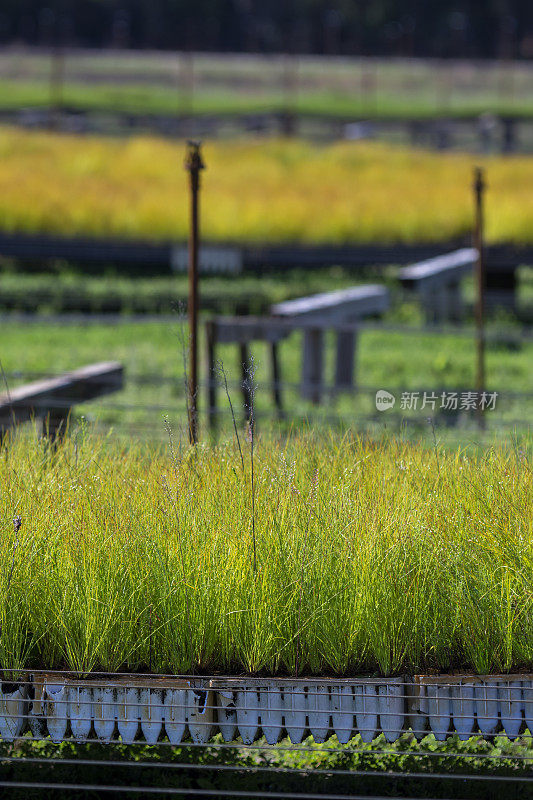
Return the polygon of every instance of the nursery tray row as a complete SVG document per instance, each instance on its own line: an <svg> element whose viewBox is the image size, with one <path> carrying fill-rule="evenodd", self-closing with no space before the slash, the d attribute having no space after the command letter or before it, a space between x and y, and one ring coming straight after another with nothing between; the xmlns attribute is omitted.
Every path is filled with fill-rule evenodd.
<svg viewBox="0 0 533 800"><path fill-rule="evenodd" d="M492 736L500 731L513 740L527 728L533 732L533 674L481 676L459 675L345 679L225 678L127 676L82 680L63 673L45 672L26 677L15 684L3 683L0 692L0 735L4 741L11 741L29 732L34 739L49 737L56 743L66 739L133 742L138 739L154 744L166 736L169 742L176 745L189 738L195 743L205 743L217 732L228 742L240 737L245 744L250 744L263 734L268 744L275 744L286 734L294 744L310 734L319 744L335 734L340 743L346 743L358 733L368 743L381 733L392 743L406 730L411 730L419 740L431 732L440 741L456 733L463 741L474 735Z"/></svg>

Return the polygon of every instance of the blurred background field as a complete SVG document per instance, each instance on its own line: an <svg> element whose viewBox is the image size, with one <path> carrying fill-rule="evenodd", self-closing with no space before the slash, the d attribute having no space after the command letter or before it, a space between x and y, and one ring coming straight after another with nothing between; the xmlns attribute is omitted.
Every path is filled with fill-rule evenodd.
<svg viewBox="0 0 533 800"><path fill-rule="evenodd" d="M470 242L473 218L470 182L475 156L462 153L437 153L381 143L355 142L320 144L295 139L210 141L203 148L208 168L202 178L202 233L206 240L233 243L371 243ZM104 263L93 266L39 258L38 252L27 264L5 256L0 263L0 312L4 314L1 359L8 387L97 361L115 359L125 364L126 386L122 391L100 401L77 406L70 421L74 426L83 417L124 437L166 438L165 416L184 437L186 411L184 353L188 336L182 322L188 294L186 275L143 264L131 269ZM361 334L357 358L357 384L351 392L327 392L320 408L301 398L298 384L301 366L302 334L294 333L280 347L285 418L281 422L272 406L268 349L260 342L252 347L258 370L257 417L261 429L287 430L291 424L350 427L378 433L385 425L398 432L406 419L409 436L431 444L433 433L425 414L402 411L397 404L395 414L377 415L373 396L380 387L394 392L471 389L475 381L473 334L474 281L464 278L465 327L450 326L441 334L427 330L421 301L401 288L396 264L363 267L281 268L267 272L203 275L199 286L202 321L213 314L266 315L275 302L371 282L385 285L391 293L393 308ZM186 238L188 221L187 193L183 169L183 143L148 137L121 139L47 132L27 132L10 127L0 130L0 229L5 233L33 233L174 241ZM448 443L483 442L527 430L533 409L531 320L533 316L533 270L524 264L517 271L516 302L512 308L491 308L490 313L487 388L502 395L485 434L478 431L472 414L432 414L442 440ZM533 241L532 157L493 155L483 159L489 181L486 218L488 241L520 247ZM237 405L241 405L239 349L226 345L219 349ZM207 366L202 329L200 405L205 436ZM326 338L326 386L333 381L334 334ZM221 435L231 434L229 407L224 400L220 409Z"/></svg>
<svg viewBox="0 0 533 800"><path fill-rule="evenodd" d="M376 414L374 390L471 389L475 380L474 316L476 289L472 274L460 280L465 314L432 330L424 298L402 286L400 266L429 256L408 254L428 246L432 255L472 244L474 218L472 179L474 165L485 168L485 237L493 270L487 312L487 387L505 397L489 420L495 431L527 430L531 417L531 360L533 205L533 65L529 9L525 3L439 4L432 9L411 3L294 3L289 6L166 2L42 6L29 0L23 10L10 0L0 19L0 304L4 384L17 386L37 375L55 375L97 360L116 358L126 365L123 391L74 409L72 424L84 416L127 435L164 435L161 419L167 413L184 429L184 312L188 291L183 254L188 231L188 187L183 165L186 138L200 136L207 169L202 173L201 242L255 254L234 271L201 272L201 413L205 413L207 372L203 323L215 315L268 317L275 302L371 283L388 289L392 308L362 325L356 361L357 382L349 392L333 390L334 333L327 334L324 404L316 406L301 397L302 332L295 332L279 345L285 418L280 422L272 405L268 347L257 341L250 349L258 365L258 419L275 421L280 430L304 420L376 431L407 418L414 435L432 436L424 414ZM80 242L88 253L93 244L168 247L172 257L155 262L150 253L137 258L87 257L69 246ZM450 441L464 442L474 431L485 440L471 415L434 415L438 430ZM224 345L219 350L240 407L241 356L237 347ZM265 252L278 246L277 262L269 264ZM181 247L181 262L176 266L173 252ZM355 249L342 261L342 247Z"/></svg>
<svg viewBox="0 0 533 800"><path fill-rule="evenodd" d="M442 154L375 143L346 142L320 146L302 140L207 141L203 147L208 168L203 178L202 233L206 240L237 242L372 243L449 241L466 239L472 228L471 174L474 162L486 166L489 183L487 198L487 241L526 244L533 242L533 192L533 156L475 158L467 154ZM8 232L36 232L84 236L108 236L160 240L186 238L188 221L186 185L183 169L183 143L135 136L126 140L29 132L3 127L0 131L0 230Z"/></svg>
<svg viewBox="0 0 533 800"><path fill-rule="evenodd" d="M290 111L297 114L319 114L343 117L431 117L442 115L458 117L489 113L533 115L532 68L528 62L456 60L362 57L320 57L295 53L243 54L197 52L165 53L111 50L96 54L90 50L65 49L62 53L61 104L70 111L115 111L160 114L234 114ZM0 110L15 110L46 107L55 102L53 80L55 51L14 47L0 53Z"/></svg>
<svg viewBox="0 0 533 800"><path fill-rule="evenodd" d="M448 413L433 409L400 410L401 392L422 392L467 391L475 384L472 338L450 331L441 335L416 329L390 331L377 325L360 335L357 362L358 390L331 394L319 408L299 396L301 334L295 333L280 345L280 360L283 366L283 394L286 417L279 421L271 402L269 356L265 343L256 343L252 349L256 370L256 411L258 430L265 435L270 429L282 434L295 426L325 431L332 426L340 433L346 426L378 434L386 429L433 447L434 432L429 419L433 419L440 442L450 445L478 446L500 440L511 444L514 435L526 434L533 411L533 391L531 383L533 340L489 343L487 359L487 391L498 393L495 411L487 413L487 432L479 432L473 413ZM11 388L52 372L56 374L95 361L117 359L126 366L126 388L96 402L77 405L70 422L75 430L83 418L105 430L113 429L122 439L149 438L165 442L169 438L165 424L167 417L178 440L186 440L186 387L184 363L187 334L183 321L178 315L160 321L107 323L10 322L4 325L2 340L2 365ZM223 344L218 351L228 378L239 427L244 430L238 348ZM202 332L199 400L202 436L209 439L207 424L207 366ZM374 396L378 389L387 389L397 397L395 410L377 416ZM232 420L221 382L219 432L223 439L232 434ZM333 375L334 335L326 339L327 383L331 386Z"/></svg>

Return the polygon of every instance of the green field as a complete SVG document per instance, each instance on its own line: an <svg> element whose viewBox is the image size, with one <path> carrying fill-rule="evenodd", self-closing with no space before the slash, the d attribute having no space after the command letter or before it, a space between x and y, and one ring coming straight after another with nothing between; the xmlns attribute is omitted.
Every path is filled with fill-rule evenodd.
<svg viewBox="0 0 533 800"><path fill-rule="evenodd" d="M277 114L289 111L301 117L314 116L347 118L400 119L404 118L427 119L444 115L455 119L469 118L488 113L501 115L514 114L523 117L533 116L533 100L529 99L525 104L511 97L495 97L491 92L472 99L461 97L449 105L440 105L438 98L419 96L397 96L392 92L382 91L379 95L366 98L359 93L351 93L302 90L289 101L280 90L257 95L253 92L245 94L230 89L215 91L200 90L193 95L163 87L129 86L90 86L68 82L63 88L61 94L61 107L71 112L129 113L163 115L214 115L225 117L237 115L265 113ZM33 82L0 80L0 109L5 111L32 108L50 108L50 86L45 82Z"/></svg>
<svg viewBox="0 0 533 800"><path fill-rule="evenodd" d="M163 417L168 415L176 431L183 432L185 423L184 375L183 352L186 334L177 315L175 321L129 322L126 316L120 324L74 324L11 322L3 324L0 360L12 386L17 372L56 373L101 360L116 359L125 364L126 389L99 401L76 407L76 416L84 415L91 421L113 426L122 437L149 435L166 439ZM402 391L468 390L473 388L475 377L475 349L473 339L455 334L435 334L422 330L399 332L375 329L363 332L359 337L357 371L360 394L340 394L325 406L315 407L300 398L298 388L301 360L301 337L297 332L280 344L281 379L289 384L282 394L289 421L308 418L325 423L330 413L345 425L364 425L368 415L375 417L374 393L377 388L388 389L399 397ZM516 426L522 431L533 417L533 398L531 394L531 370L533 342L520 345L489 343L487 355L487 388L500 393L497 409L488 416L489 431L502 435ZM274 413L270 391L270 364L268 350L262 342L252 347L257 369L257 410L260 427L269 427ZM222 359L233 392L235 405L239 405L240 364L237 347L226 345L219 348L218 356ZM460 419L456 428L446 428L449 419L437 410L432 415L446 437L478 440L478 434L471 431L472 420ZM326 385L332 384L335 341L331 335L326 338ZM411 417L417 435L432 440L425 412L419 411ZM200 345L201 413L206 409L204 344L203 331ZM417 308L404 307L390 316L393 323L403 319L410 324L417 320ZM228 432L232 426L227 403L219 390L222 430ZM398 425L398 418L391 419L385 414L379 418L379 425ZM153 377L149 385L141 379L145 374Z"/></svg>
<svg viewBox="0 0 533 800"><path fill-rule="evenodd" d="M53 448L29 423L0 446L0 678L13 678L9 670L66 669L85 675L96 672L354 676L450 672L493 673L533 670L532 384L533 340L521 340L519 318L500 311L488 319L487 390L499 394L495 411L487 412L485 432L472 414L447 414L439 408L400 409L402 392L464 391L474 388L473 282L465 279L466 328L437 333L424 329L419 303L401 294L393 264L379 276L393 292L393 309L358 335L356 392L327 395L318 407L299 395L302 337L296 332L280 344L285 418L278 420L270 393L270 354L265 344L254 344L255 438L242 417L238 347L218 348L236 415L233 421L219 374L219 436L211 439L206 421L206 344L202 325L200 340L200 445L191 449L186 436L186 329L180 306L186 297L186 276L122 279L114 271L92 278L57 262L48 274L19 273L15 262L0 262L0 313L15 312L1 320L0 394L34 378L113 358L125 364L125 387L113 395L74 407L63 443ZM228 114L266 110L368 117L462 115L485 112L533 114L533 73L528 64L477 64L340 59L262 57L114 53L94 54L67 53L61 103L73 109L178 114ZM452 798L533 798L529 783L493 782L492 778L531 778L533 740L527 728L516 741L426 737L419 743L410 731L390 745L382 735L369 745L356 736L348 745L280 742L277 747L222 747L220 734L206 748L37 742L0 743L0 780L104 783L202 791L299 791ZM218 241L401 242L468 239L472 225L471 158L352 143L325 148L300 141L207 143L202 218L205 237ZM4 231L179 239L187 232L183 145L140 137L124 140L26 133L0 128L0 228ZM202 312L263 313L277 300L354 285L353 274L334 269L261 277L202 277ZM488 158L487 230L491 242L531 243L531 158ZM49 56L16 50L0 52L0 110L50 105ZM518 297L521 321L532 318L533 270L521 267ZM70 321L44 316L68 311L119 312L119 319ZM374 394L381 387L396 395L395 411L377 413ZM333 382L335 338L326 335L326 384ZM157 762L157 769L126 768L119 761ZM60 800L64 791L45 790L48 800ZM84 765L83 757L119 763ZM468 782L465 775L481 775L492 782ZM492 342L491 335L504 331L508 340ZM139 321L133 314L168 315ZM35 313L42 317L19 319L16 312ZM218 765L238 771L203 771ZM26 800L27 788L9 795ZM24 757L48 760L25 765Z"/></svg>
<svg viewBox="0 0 533 800"><path fill-rule="evenodd" d="M297 58L276 55L188 54L99 51L97 55L86 51L67 50L63 66L64 84L61 94L50 92L49 77L53 69L50 56L44 51L12 50L0 54L1 108L45 107L58 100L70 109L173 114L231 114L248 112L292 110L301 114L319 114L346 117L394 117L470 116L484 112L533 114L531 68L527 62L472 62L404 59L326 58L306 56Z"/></svg>

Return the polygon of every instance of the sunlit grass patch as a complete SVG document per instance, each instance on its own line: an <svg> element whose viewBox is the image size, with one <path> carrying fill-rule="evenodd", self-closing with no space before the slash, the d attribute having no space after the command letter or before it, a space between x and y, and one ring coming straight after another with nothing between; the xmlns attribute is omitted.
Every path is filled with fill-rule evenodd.
<svg viewBox="0 0 533 800"><path fill-rule="evenodd" d="M203 176L202 231L207 239L228 241L382 242L442 241L465 236L472 228L471 172L473 164L481 161L487 167L487 235L490 241L531 242L533 157L476 157L459 154L438 154L375 143L345 142L324 146L298 141L244 141L207 142L204 147L207 170ZM85 235L137 237L160 240L185 238L188 224L187 184L183 166L184 145L142 136L123 140L28 132L6 128L0 130L0 224L3 230Z"/></svg>

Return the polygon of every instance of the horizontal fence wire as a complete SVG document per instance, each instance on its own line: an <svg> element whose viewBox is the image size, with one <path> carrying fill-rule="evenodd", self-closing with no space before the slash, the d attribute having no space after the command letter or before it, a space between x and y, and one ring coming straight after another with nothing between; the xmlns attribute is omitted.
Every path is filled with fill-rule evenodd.
<svg viewBox="0 0 533 800"><path fill-rule="evenodd" d="M467 720L474 717L474 711L463 714L452 711L451 702L479 704L499 703L504 706L518 703L521 709L533 708L533 679L531 675L513 674L499 676L498 682L491 682L490 677L464 676L437 679L424 676L417 680L402 677L401 684L397 679L309 677L255 678L188 675L138 675L130 673L91 673L85 678L78 678L67 672L32 670L33 679L20 677L20 669L2 670L12 680L0 683L0 710L4 705L9 686L26 687L32 691L44 684L78 690L76 697L55 698L49 701L68 716L68 707L73 703L92 706L93 702L130 709L139 715L141 705L148 705L150 711L169 709L167 705L149 696L147 700L120 698L108 700L79 699L82 690L107 689L118 691L190 691L208 696L221 691L243 693L249 700L255 693L257 705L251 704L245 706L245 710L305 714L312 712L328 716L337 710L331 709L289 707L270 703L265 710L259 703L259 694L275 690L283 693L283 698L324 697L324 688L335 697L334 689L353 689L369 687L386 690L379 696L396 700L411 701L416 700L416 692L423 690L421 699L450 704L448 713L435 710L423 712L433 719ZM365 702L371 701L367 694L354 695L363 701L362 713L374 713L380 717L411 718L418 713L412 709L365 711ZM478 688L483 695L460 698L439 695L439 690L451 688ZM172 698L172 708L186 710L191 705ZM201 709L216 711L220 709L219 704L204 702ZM28 719L28 713L8 713L11 719ZM505 731L496 731L483 737L505 737ZM194 725L211 727L214 722L197 720ZM111 721L117 718L116 713L111 718L98 714L98 721ZM353 715L359 713L354 710L339 708L339 712ZM257 727L279 727L279 725L260 722ZM515 694L523 689L531 693L530 697ZM502 712L491 710L489 716L503 716ZM522 733L520 740L531 739L533 735ZM34 700L30 695L22 700ZM83 741L103 741L84 738ZM531 685L522 687L522 681ZM38 701L46 704L45 698Z"/></svg>
<svg viewBox="0 0 533 800"><path fill-rule="evenodd" d="M372 386L365 384L343 387L310 381L305 382L284 380L272 381L268 380L260 383L257 392L270 392L275 389L298 392L303 389L307 390L318 389L322 397L351 396L374 397L377 392L384 389L397 394L417 395L423 405L413 407L417 411L424 411L425 407L423 400L424 393L428 396L427 403L437 403L441 394L457 394L457 409L446 409L449 414L452 410L458 414L470 410L460 406L462 394L469 392L478 395L476 390L460 387L439 385L432 388L418 386L409 388L388 385ZM52 398L29 398L26 402L27 407L39 409L51 406L59 408L89 403L111 409L137 410L172 411L177 409L158 403L128 402L106 399L79 399L54 393ZM186 392L184 377L160 376L150 374L125 374L127 383L139 386L158 387L165 385L180 389L184 397ZM39 380L59 378L69 372L35 372L13 371L3 373L4 381L8 381L8 388L5 392L5 402L9 402L9 392L21 386L9 388L9 381ZM487 390L487 395L494 395L498 404L508 401L533 399L533 391L527 392ZM224 384L215 379L207 381L198 380L198 390L214 388L224 391ZM243 390L243 381L227 379L228 388L236 392ZM438 412L444 410L439 407L432 408L428 407L425 417L429 416L430 411ZM19 407L23 403L17 399L16 402ZM387 419L394 415L388 411ZM433 402L429 397L430 393L434 395ZM264 409L259 409L258 413L265 413ZM122 388L115 391L121 392Z"/></svg>
<svg viewBox="0 0 533 800"><path fill-rule="evenodd" d="M461 444L484 448L494 443L494 437L503 437L506 442L510 436L530 434L533 420L513 418L508 420L491 420L481 431L476 425L475 419L456 428L447 426L444 419L420 417L404 417L388 414L385 420L374 415L340 414L286 413L282 420L275 411L254 411L254 421L256 432L268 433L273 424L272 434L283 436L284 429L295 431L295 424L311 430L318 436L323 427L358 432L367 430L384 431L400 436L416 436L417 440L425 439L434 446L431 422L438 436L445 435L446 444ZM162 445L169 442L169 432L164 420L170 424L172 438L182 442L188 439L186 413L179 411L179 418L174 418L176 411L172 409L142 406L134 406L129 410L157 413L162 416L153 420L141 419L129 420L115 419L107 420L98 418L97 409L92 414L85 409L82 416L96 432L110 433L118 440L134 438L148 443L153 442ZM221 410L215 415L218 421L225 420L228 428L211 434L206 423L202 428L200 416L200 436L204 441L224 439L231 434L231 413ZM68 426L72 436L74 430L72 418ZM98 411L108 409L103 405Z"/></svg>
<svg viewBox="0 0 533 800"><path fill-rule="evenodd" d="M93 702L101 702L82 696L83 690L110 688L116 692L107 704L113 708L113 716L98 715L97 721L119 723L118 709L124 705L125 721L141 727L141 704L148 705L152 712L168 708L161 699L152 701L152 692L181 689L205 697L203 711L220 709L217 692L241 693L257 701L244 707L260 713L259 693L275 689L277 697L307 699L314 696L335 695L335 689L348 689L349 697L365 697L356 690L371 686L376 700L390 697L404 705L402 709L373 708L381 719L402 716L400 736L406 733L410 737L398 750L375 739L365 747L357 743L307 742L267 744L264 740L222 742L213 740L172 742L161 739L153 743L137 738L133 743L117 739L67 736L53 742L47 737L33 739L21 734L7 753L0 755L0 768L40 767L58 770L68 767L97 769L131 767L131 775L154 775L154 779L166 770L175 775L233 775L236 788L242 776L313 779L320 775L327 779L415 780L438 784L448 780L462 787L479 784L525 787L533 784L533 749L529 732L516 736L517 753L503 730L486 735L471 733L475 744L494 748L480 752L464 752L455 740L446 742L446 751L437 749L443 742L424 744L423 740L432 730L419 731L419 743L415 745L409 722L416 710L408 706L416 691L422 691L427 699L439 702L438 692L453 687L481 688L477 703L499 702L497 717L503 720L506 704L515 703L518 690L522 727L533 703L533 674L521 673L480 676L466 674L391 678L363 677L334 678L330 676L285 676L277 678L186 674L181 675L92 672L82 677L74 671L36 669L26 670L19 668L4 669L0 690L0 717L6 716L8 698L17 688L28 689L23 702L39 701L42 705L36 716L42 718L47 701L52 703L54 716L62 720L77 719L71 712L72 704L90 711L90 725L96 718ZM264 790L140 785L113 783L44 779L40 770L35 781L25 780L15 771L12 781L0 780L1 788L180 796L272 798L322 798L326 800L368 798L379 800L380 795L338 794L324 786L324 791L276 791L270 786ZM321 756L360 756L365 764L355 762L353 770L342 764L310 763L301 766L272 763L192 763L161 758L161 747L169 754L204 754L210 758L227 753L242 758L276 756L293 753ZM242 722L236 716L235 735L239 724L252 725L256 732L273 727L284 731L288 720L271 726L260 717ZM437 705L430 713L432 719L473 720L473 710L468 714L440 713ZM308 712L325 713L332 733L333 706L320 710L313 705L304 709L304 729L309 731ZM110 758L96 758L83 751L88 744L109 748ZM33 754L26 748L36 741L54 745L47 755ZM302 713L299 707L271 704L267 708L269 713ZM150 690L148 702L140 694L126 702L117 692ZM61 742L76 747L62 758ZM42 687L54 686L53 699L42 692ZM354 725L355 708L340 711L351 717ZM176 698L175 709L191 708ZM28 709L24 715L10 714L12 719L29 718ZM68 689L67 697L58 697L57 689ZM214 716L204 723L212 731ZM393 759L401 763L384 763L382 759ZM202 720L196 718L194 724L201 729ZM447 762L454 771L446 771Z"/></svg>
<svg viewBox="0 0 533 800"><path fill-rule="evenodd" d="M340 397L369 398L382 388L358 384L354 386L338 386L311 380L304 383L287 380L265 380L259 387L262 393L320 393L320 402L302 413L301 409L291 409L287 399L276 409L264 407L264 397L254 411L255 422L274 420L286 423L298 419L310 424L347 425L389 425L409 428L430 421L437 429L446 428L448 440L461 441L475 425L470 412L460 407L445 412L424 404L422 399L427 390L423 388L410 389L406 394L419 395L420 403L414 414L395 411L362 413L357 410L336 412L330 408ZM175 404L131 402L107 398L90 402L90 419L107 428L118 426L119 432L151 437L156 434L160 423L141 418L153 414L185 416L185 409L176 409ZM515 413L502 419L500 408L514 402L529 401L533 398L533 392L506 392L497 392L499 411L484 414L486 433L504 433L512 429L527 430L530 425L527 412L519 417ZM449 335L471 338L475 335L473 329L465 326L437 325L427 327L370 323L359 323L355 325L342 326L337 330L393 332L410 335ZM138 373L126 376L127 386L169 386L178 391L178 396L185 396L184 376L163 376ZM527 329L501 329L486 332L487 341L519 344L533 342L533 332ZM55 396L52 401L40 400L31 401L31 406L38 417L45 417L49 411L70 410L75 404L71 397ZM7 388L11 382L59 376L58 372L16 370L2 375ZM211 425L223 420L229 414L225 405L215 409L209 401L200 411ZM199 382L199 392L212 391L222 387L219 378ZM137 415L136 419L97 419L102 410L106 413L125 415L129 413ZM430 391L438 394L465 391L463 387L439 387ZM235 392L242 390L242 381L228 380L228 387ZM400 399L403 389L387 386ZM176 322L177 317L166 317L168 321ZM454 431L458 422L461 428ZM129 318L121 317L125 323Z"/></svg>
<svg viewBox="0 0 533 800"><path fill-rule="evenodd" d="M439 415L437 411L418 409L419 416L388 411L383 413L333 412L324 404L324 411L309 410L305 411L298 410L254 409L254 422L271 420L278 423L296 421L302 424L318 424L352 426L375 424L388 428L392 424L403 430L432 423L436 429L445 430L453 436L452 423L456 420L461 423L453 438L462 438L473 433L480 434L472 411L459 410L454 414ZM105 401L97 402L85 400L78 403L84 407L90 402L92 420L99 425L112 428L118 424L127 426L131 430L156 429L162 426L161 420L140 420L98 419L98 413L107 412L157 414L164 418L177 414L185 420L186 410L167 405L152 403ZM493 411L484 414L485 428L482 433L485 438L492 432L528 429L533 423L528 417L492 418ZM49 413L61 410L68 412L78 404L70 398L54 397L53 401L36 401L25 406L34 410L36 419L46 419ZM201 415L218 419L230 418L231 411L224 407L216 409L208 408L200 409ZM531 400L533 395L529 393L515 393L511 400ZM17 410L26 407L17 401ZM238 408L237 415L242 416L242 408ZM506 397L499 396L499 402ZM82 413L87 414L87 409Z"/></svg>
<svg viewBox="0 0 533 800"><path fill-rule="evenodd" d="M121 793L162 794L193 796L259 798L271 798L278 800L390 800L391 795L383 796L374 795L317 793L237 790L178 788L140 787L92 784L40 783L16 781L11 783L0 781L0 787L13 788L31 788L54 789L74 791L91 791ZM402 800L420 800L420 798L410 798L402 796ZM449 800L446 798L439 798L435 800ZM425 800L433 800L431 797Z"/></svg>
<svg viewBox="0 0 533 800"><path fill-rule="evenodd" d="M195 764L187 762L110 760L83 758L37 758L22 756L0 756L0 764L22 762L28 764L60 766L99 766L104 767L112 765L137 768L202 771L239 772L249 773L298 776L309 774L309 767L293 768L271 766L212 764ZM524 784L533 783L533 776L497 775L488 775L469 773L425 772L411 772L388 770L382 772L367 770L330 768L319 766L319 774L350 777L417 778L463 780L467 777L480 782L486 781L491 782L496 781L505 783L514 782Z"/></svg>
<svg viewBox="0 0 533 800"><path fill-rule="evenodd" d="M184 326L183 316L179 313L171 314L127 314L71 313L49 314L11 312L13 313L0 313L0 323L61 326L82 325L86 326L97 325L143 325L166 324L174 326ZM295 332L307 329L339 332L381 332L412 336L450 336L475 340L476 330L472 327L459 324L442 324L410 325L389 323L363 322L336 324L302 320L292 322L285 320L283 325ZM502 343L528 343L533 341L533 332L530 326L523 325L496 329L487 326L484 336L487 342ZM238 318L245 320L246 316Z"/></svg>
<svg viewBox="0 0 533 800"><path fill-rule="evenodd" d="M170 376L153 373L132 373L126 372L125 376L127 383L158 387L162 385L168 385L180 389L185 393L186 384L183 375ZM366 395L371 396L386 386L382 385L376 386L361 383L356 385L339 388L333 385L311 381L305 384L306 388L320 388L324 395L330 393L352 395ZM3 372L3 380L12 381L35 380L59 378L69 372L12 370ZM407 389L399 387L387 385L387 389L393 392L400 393L405 390L410 394L415 393L422 395L431 391L437 394L454 392L459 394L469 390L464 387L437 385L430 390L426 387L412 387ZM260 383L259 390L268 391L275 388L299 391L302 387L302 381L279 380L275 381L267 380ZM533 391L527 392L517 392L505 390L505 392L496 391L498 401L509 399L533 399ZM199 380L198 385L200 389L212 387L224 389L224 383L215 378L209 381ZM228 387L236 391L242 389L244 381L235 379L227 378ZM72 399L58 397L58 401L73 403ZM130 405L143 407L144 403ZM155 408L162 408L158 404Z"/></svg>
<svg viewBox="0 0 533 800"><path fill-rule="evenodd" d="M156 403L126 402L103 400L96 404L91 400L79 400L66 396L62 397L54 394L53 398L29 400L24 403L18 399L14 401L15 408L31 408L38 412L37 417L43 410L52 409L69 409L73 406L90 403L101 409L127 411L148 411L164 413L172 413L180 410L165 404ZM415 422L418 418L387 411L387 416L367 415L367 418L383 421L388 420L402 420ZM516 393L508 399L517 400L533 400L533 393L523 393ZM278 415L278 410L259 409L255 408L254 416ZM439 409L414 408L420 412L427 411L421 418L426 420L432 416L431 411L438 413ZM212 413L223 414L230 409L206 409L204 413ZM472 410L459 408L455 410L457 415ZM282 388L294 388L293 384L277 384ZM499 401L507 399L505 394L497 393ZM406 392L410 394L420 394L420 389ZM295 412L295 416L305 418L306 414ZM509 420L514 424L525 423L521 420ZM375 392L365 392L360 393L369 396L375 395ZM313 388L315 384L306 384L306 388ZM311 415L316 417L318 413L310 411ZM206 385L199 382L199 389ZM366 415L353 414L362 418ZM344 416L351 416L347 411ZM341 419L342 414L335 415ZM340 390L330 390L336 393ZM490 408L486 413L492 413ZM5 400L9 405L9 398ZM433 421L438 422L438 417ZM284 412L290 416L290 412ZM323 392L327 394L328 389ZM452 389L445 392L450 393Z"/></svg>

